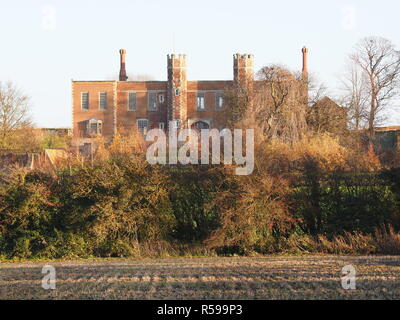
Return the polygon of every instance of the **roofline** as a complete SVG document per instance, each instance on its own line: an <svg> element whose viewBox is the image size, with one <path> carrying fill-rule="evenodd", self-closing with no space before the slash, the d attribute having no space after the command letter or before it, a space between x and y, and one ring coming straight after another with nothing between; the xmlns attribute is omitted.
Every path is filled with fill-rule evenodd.
<svg viewBox="0 0 400 320"><path fill-rule="evenodd" d="M116 83L114 82L121 83L166 83L169 81L167 80L158 80L138 81L127 81L109 80L71 80L71 82L75 83L79 82L84 83ZM234 80L188 80L187 83L194 82L203 82L207 83L216 82L224 83L229 82L234 82Z"/></svg>
<svg viewBox="0 0 400 320"><path fill-rule="evenodd" d="M84 82L91 83L95 82L110 83L119 82L115 80L73 80L72 78L71 82L75 83L76 82Z"/></svg>
<svg viewBox="0 0 400 320"><path fill-rule="evenodd" d="M400 131L400 126L390 126L386 127L377 127L373 129L377 131L382 131L386 132L391 131Z"/></svg>
<svg viewBox="0 0 400 320"><path fill-rule="evenodd" d="M232 82L235 80L189 80L186 82Z"/></svg>
<svg viewBox="0 0 400 320"><path fill-rule="evenodd" d="M69 130L72 128L70 127L38 127L34 129L43 130Z"/></svg>

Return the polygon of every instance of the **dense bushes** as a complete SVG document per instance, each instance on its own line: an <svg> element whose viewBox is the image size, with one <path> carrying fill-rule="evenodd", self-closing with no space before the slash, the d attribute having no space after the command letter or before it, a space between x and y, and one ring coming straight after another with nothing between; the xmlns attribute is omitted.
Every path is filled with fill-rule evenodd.
<svg viewBox="0 0 400 320"><path fill-rule="evenodd" d="M175 223L167 193L165 179L157 167L153 167L142 161L133 161L125 160L82 169L72 175L65 173L61 176L60 187L61 199L60 213L58 217L59 228L66 231L71 231L64 227L72 228L73 232L77 231L84 234L91 239L93 254L101 256L123 256L135 254L139 247L139 243L150 240L157 240L162 239L170 233Z"/></svg>
<svg viewBox="0 0 400 320"><path fill-rule="evenodd" d="M215 200L217 207L221 209L219 217L220 223L220 227L212 232L211 236L206 243L213 247L219 249L232 251L243 254L253 252L268 253L281 251L282 247L282 240L289 235L295 224L295 220L293 215L290 211L287 201L287 197L289 193L289 188L287 182L279 177L274 177L267 175L256 175L245 177L230 176L228 180L234 180L231 184L233 187L228 190L221 192Z"/></svg>
<svg viewBox="0 0 400 320"><path fill-rule="evenodd" d="M182 167L166 167L165 169L169 176L169 196L176 221L176 226L172 234L175 239L186 242L199 242L207 238L212 230L216 229L218 225L218 214L221 210L214 203L216 195L227 191L234 187L227 179L227 169L221 166L186 166Z"/></svg>
<svg viewBox="0 0 400 320"><path fill-rule="evenodd" d="M166 181L159 169L148 165L142 161L127 161L103 163L99 166L87 167L60 173L56 176L47 176L33 172L23 173L10 184L3 187L0 202L0 223L2 230L2 244L3 252L11 256L27 257L38 256L52 257L82 255L111 256L129 256L137 254L140 242L163 239L172 232L175 222L168 196Z"/></svg>
<svg viewBox="0 0 400 320"><path fill-rule="evenodd" d="M293 202L295 204L294 211L301 220L299 225L305 233L315 236L321 234L330 236L347 232L353 232L357 231L365 233L373 233L375 229L389 224L395 226L397 230L400 223L399 216L396 212L396 204L394 195L388 186L388 182L375 174L352 174L339 172L335 172L330 174L321 176L307 176L304 182L294 187L292 192Z"/></svg>
<svg viewBox="0 0 400 320"><path fill-rule="evenodd" d="M88 163L77 161L54 173L14 170L0 181L0 257L15 258L115 257L129 257L165 254L182 254L193 248L196 253L207 254L211 252L247 254L253 253L312 252L344 254L357 253L400 253L399 229L400 225L400 169L380 170L379 164L371 154L359 154L343 147L335 140L328 137L319 137L291 145L276 142L257 146L255 170L251 176L235 176L231 166L153 166L148 164L143 155L137 155L127 146L112 145Z"/></svg>

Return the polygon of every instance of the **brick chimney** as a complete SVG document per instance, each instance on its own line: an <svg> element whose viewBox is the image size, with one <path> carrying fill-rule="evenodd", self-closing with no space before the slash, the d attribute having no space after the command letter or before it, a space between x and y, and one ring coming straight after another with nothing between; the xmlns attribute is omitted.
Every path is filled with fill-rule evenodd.
<svg viewBox="0 0 400 320"><path fill-rule="evenodd" d="M308 79L308 49L305 47L302 48L303 59L303 63L302 72L303 78L304 80Z"/></svg>
<svg viewBox="0 0 400 320"><path fill-rule="evenodd" d="M128 78L126 72L126 50L124 49L122 49L118 52L120 52L120 66L119 81L127 81Z"/></svg>

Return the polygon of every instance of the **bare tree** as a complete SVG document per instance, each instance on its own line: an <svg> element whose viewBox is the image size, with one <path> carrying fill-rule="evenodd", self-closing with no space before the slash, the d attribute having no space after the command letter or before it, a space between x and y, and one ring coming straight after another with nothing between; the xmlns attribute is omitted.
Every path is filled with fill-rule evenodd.
<svg viewBox="0 0 400 320"><path fill-rule="evenodd" d="M378 37L369 37L363 39L356 45L355 52L351 55L351 59L362 72L362 77L365 77L367 83L368 103L369 108L367 116L368 131L370 140L374 137L374 129L381 119L382 111L385 111L393 99L398 93L400 77L400 53L396 51L393 44L388 40Z"/></svg>
<svg viewBox="0 0 400 320"><path fill-rule="evenodd" d="M320 81L317 77L317 75L310 73L307 80L308 82L308 106L312 107L313 106L320 101L320 100L329 95L328 89L326 85ZM300 74L296 76L299 78L302 76Z"/></svg>
<svg viewBox="0 0 400 320"><path fill-rule="evenodd" d="M257 74L258 81L258 86L255 90L254 107L254 112L258 120L258 126L266 138L274 138L278 137L284 140L291 142L298 140L303 135L307 128L306 119L306 109L308 96L307 87L307 82L281 66L277 65L272 65L261 69Z"/></svg>
<svg viewBox="0 0 400 320"><path fill-rule="evenodd" d="M32 125L29 113L29 98L25 95L11 82L4 83L0 83L0 149L10 148L13 143L13 138L18 135L18 130L24 129L30 127Z"/></svg>
<svg viewBox="0 0 400 320"><path fill-rule="evenodd" d="M279 139L290 143L299 140L307 131L307 124L306 117L308 98L308 80L303 78L300 73L296 74L284 67L279 65L271 65L262 68L256 75L256 80L250 87L240 86L234 88L225 94L225 100L227 107L222 111L218 113L218 122L227 124L229 128L239 127L244 128L252 128L256 129L256 140L261 142L273 139Z"/></svg>
<svg viewBox="0 0 400 320"><path fill-rule="evenodd" d="M324 83L320 82L315 74L308 75L308 91L309 95L307 113L307 122L309 129L317 133L328 132L342 136L347 133L347 124L348 120L347 109L338 104L335 99L331 98L327 88Z"/></svg>
<svg viewBox="0 0 400 320"><path fill-rule="evenodd" d="M368 82L366 77L362 70L350 59L346 73L342 81L343 86L344 94L341 99L341 105L347 108L348 112L348 118L352 129L358 130L363 129L368 122Z"/></svg>

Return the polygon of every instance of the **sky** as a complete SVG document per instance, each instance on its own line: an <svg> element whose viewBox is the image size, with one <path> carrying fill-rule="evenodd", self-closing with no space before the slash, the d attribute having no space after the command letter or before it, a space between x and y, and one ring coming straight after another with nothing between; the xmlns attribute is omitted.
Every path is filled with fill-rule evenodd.
<svg viewBox="0 0 400 320"><path fill-rule="evenodd" d="M0 82L11 81L31 98L33 119L38 127L71 127L71 80L105 80L116 76L119 71L119 48L127 49L127 74L146 74L157 80L167 80L166 57L169 53L184 53L188 55L188 80L228 80L233 78L233 53L251 53L255 55L255 70L272 63L282 64L295 71L301 70L301 48L306 45L309 49L309 69L327 86L332 96L339 94L340 78L345 69L346 59L360 39L367 36L381 36L391 40L400 51L400 1L396 0L329 0L282 0L278 1L260 0L204 0L200 1L184 0L79 0L58 1L54 0L0 0ZM391 113L387 125L400 125L400 109Z"/></svg>

